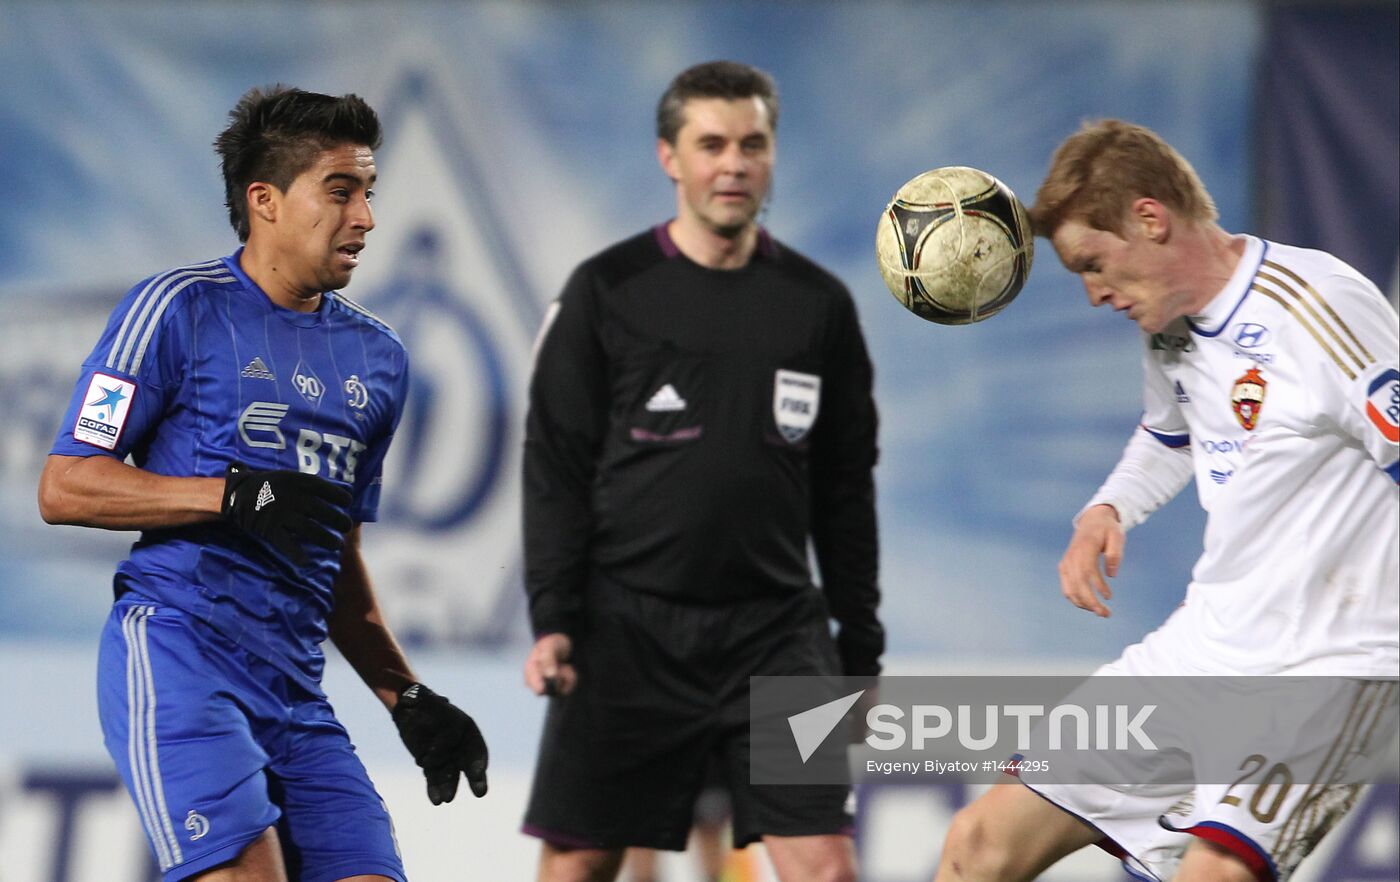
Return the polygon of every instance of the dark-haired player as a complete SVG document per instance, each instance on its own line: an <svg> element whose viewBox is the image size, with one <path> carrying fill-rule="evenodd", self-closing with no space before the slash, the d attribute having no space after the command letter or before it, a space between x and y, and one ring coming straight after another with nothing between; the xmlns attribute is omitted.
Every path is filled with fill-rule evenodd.
<svg viewBox="0 0 1400 882"><path fill-rule="evenodd" d="M536 643L525 666L526 681L539 694L555 683L524 829L543 839L541 880L610 880L628 846L683 850L709 758L717 752L732 796L735 845L763 841L783 882L850 880L855 875L846 787L752 786L749 779L747 682L752 675L877 674L885 637L877 617L877 540L872 473L876 458L876 414L871 394L872 372L851 296L836 278L769 236L756 222L773 173L778 98L769 75L746 65L716 61L682 71L661 99L657 115L658 159L676 188L676 217L587 259L570 278L543 328L531 389L524 464L527 586ZM815 547L823 588L815 588L808 563L809 540Z"/></svg>
<svg viewBox="0 0 1400 882"><path fill-rule="evenodd" d="M393 330L335 290L349 282L374 223L370 206L381 127L373 110L358 96L334 97L281 87L247 92L218 140L230 220L244 246L233 255L160 273L136 285L119 304L84 368L40 482L40 511L48 522L143 532L114 579L115 602L99 653L99 703L106 744L127 786L166 880L405 880L388 814L322 691L323 642L328 636L391 712L407 745L424 769L433 803L452 799L463 772L478 796L485 792L486 747L472 719L418 682L378 609L359 548L359 523L376 519L383 460L401 413L407 380L407 354Z"/></svg>

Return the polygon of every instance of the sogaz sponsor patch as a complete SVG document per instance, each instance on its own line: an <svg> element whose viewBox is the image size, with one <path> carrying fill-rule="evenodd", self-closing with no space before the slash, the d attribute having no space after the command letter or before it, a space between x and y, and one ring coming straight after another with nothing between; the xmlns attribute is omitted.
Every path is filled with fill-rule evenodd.
<svg viewBox="0 0 1400 882"><path fill-rule="evenodd" d="M136 387L132 382L101 373L95 373L91 380L73 430L73 435L76 440L109 450L115 449L125 423Z"/></svg>

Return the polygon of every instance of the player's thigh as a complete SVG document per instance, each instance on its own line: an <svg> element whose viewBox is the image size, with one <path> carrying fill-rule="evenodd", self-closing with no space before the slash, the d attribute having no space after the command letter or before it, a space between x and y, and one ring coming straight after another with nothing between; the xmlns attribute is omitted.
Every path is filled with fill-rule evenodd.
<svg viewBox="0 0 1400 882"><path fill-rule="evenodd" d="M291 706L292 717L285 749L273 754L269 766L269 791L284 812L279 828L288 869L301 882L333 882L362 875L400 880L405 878L391 819L382 799L374 787L346 732L324 700L307 696Z"/></svg>
<svg viewBox="0 0 1400 882"><path fill-rule="evenodd" d="M191 878L190 882L288 882L283 855L276 830L269 828L232 861ZM341 879L336 882L394 882L388 877L377 875L357 875Z"/></svg>
<svg viewBox="0 0 1400 882"><path fill-rule="evenodd" d="M253 735L243 705L233 698L227 671L219 659L211 657L183 613L153 604L118 602L103 633L99 654L98 698L105 743L134 802L157 861L163 872L197 873L234 859L278 820L280 812L269 798L264 770L266 754Z"/></svg>
<svg viewBox="0 0 1400 882"><path fill-rule="evenodd" d="M193 877L191 882L288 882L276 829L269 828L230 862Z"/></svg>
<svg viewBox="0 0 1400 882"><path fill-rule="evenodd" d="M1195 841L1189 846L1176 872L1172 878L1172 882L1271 882L1275 878L1271 869L1265 875L1261 875L1257 869L1252 868L1234 852L1216 844L1204 841Z"/></svg>
<svg viewBox="0 0 1400 882"><path fill-rule="evenodd" d="M945 839L941 862L945 867L955 863L995 868L999 878L1011 879L1032 878L1060 859L1104 838L1100 831L1010 778L993 786L956 814Z"/></svg>

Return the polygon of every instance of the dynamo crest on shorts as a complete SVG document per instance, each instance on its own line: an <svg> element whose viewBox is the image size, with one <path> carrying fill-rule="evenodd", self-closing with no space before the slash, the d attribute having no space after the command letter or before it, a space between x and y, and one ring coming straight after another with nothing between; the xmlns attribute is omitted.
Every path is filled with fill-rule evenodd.
<svg viewBox="0 0 1400 882"><path fill-rule="evenodd" d="M816 375L782 369L775 372L773 407L774 420L780 433L789 444L799 442L804 438L814 423L819 409L821 378Z"/></svg>

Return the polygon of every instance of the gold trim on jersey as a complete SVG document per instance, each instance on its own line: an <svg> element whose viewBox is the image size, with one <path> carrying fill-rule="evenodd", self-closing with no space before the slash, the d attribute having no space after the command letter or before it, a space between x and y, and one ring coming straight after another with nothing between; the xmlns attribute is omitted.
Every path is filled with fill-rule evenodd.
<svg viewBox="0 0 1400 882"><path fill-rule="evenodd" d="M1311 334L1325 352L1329 355L1348 378L1354 380L1357 375L1338 356L1316 330L1293 305L1274 292L1256 283L1250 289L1274 300L1297 319L1300 325Z"/></svg>
<svg viewBox="0 0 1400 882"><path fill-rule="evenodd" d="M1267 260L1261 265L1282 275L1274 275L1261 269L1256 274L1256 280L1250 288L1275 301L1293 316L1312 336L1349 379L1355 379L1358 373L1374 362L1374 358L1347 325L1319 292L1295 273L1282 265ZM1331 345L1319 330L1323 329L1331 340ZM1276 289L1265 287L1264 282Z"/></svg>
<svg viewBox="0 0 1400 882"><path fill-rule="evenodd" d="M1263 266L1276 270L1286 275L1312 295L1335 322L1351 339L1366 358L1366 362L1360 366L1364 367L1375 360L1369 352L1340 317L1311 285L1295 273L1287 268L1271 261L1265 260Z"/></svg>

